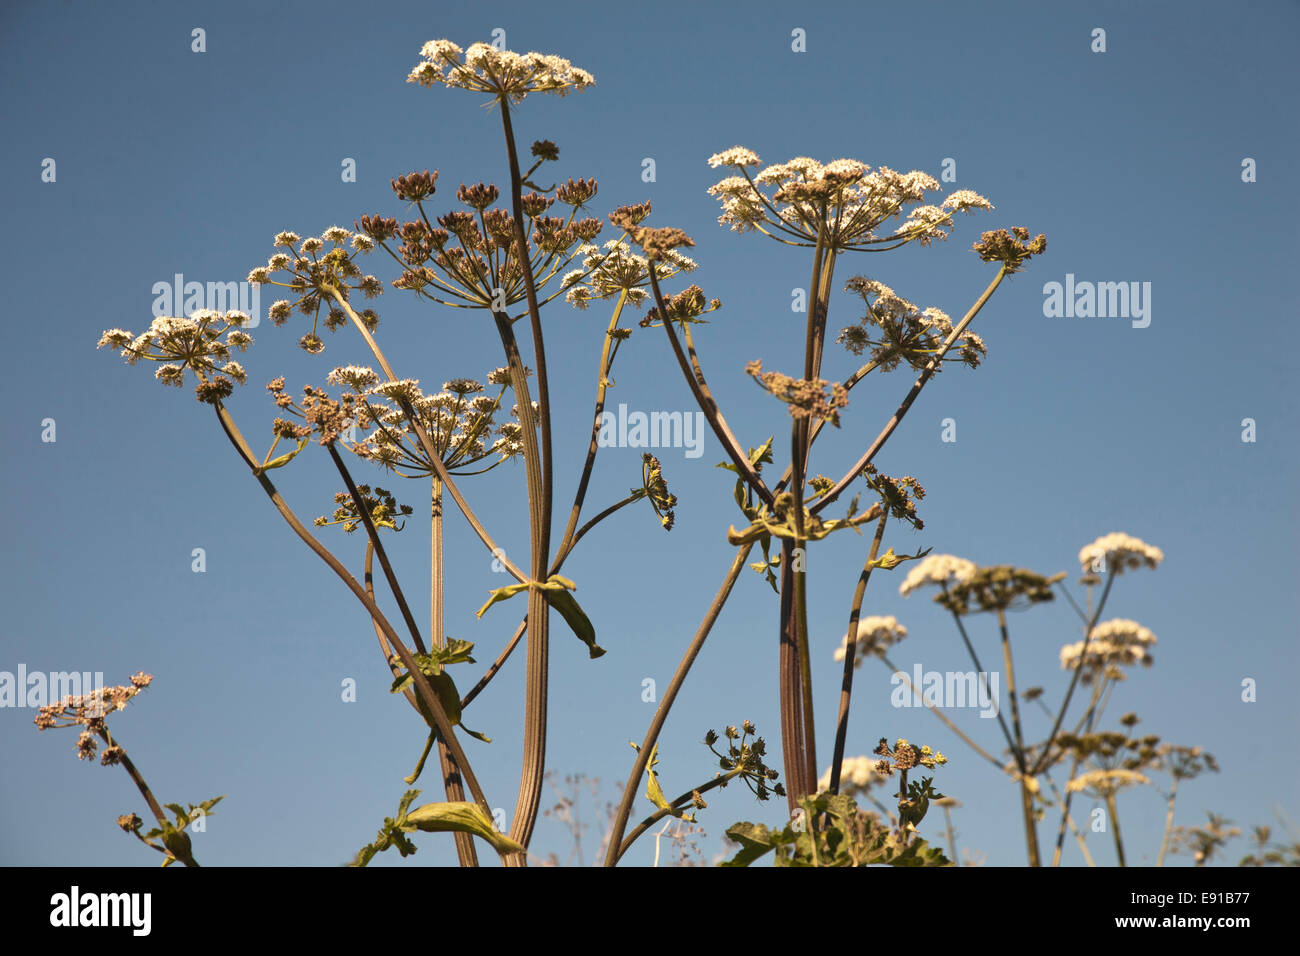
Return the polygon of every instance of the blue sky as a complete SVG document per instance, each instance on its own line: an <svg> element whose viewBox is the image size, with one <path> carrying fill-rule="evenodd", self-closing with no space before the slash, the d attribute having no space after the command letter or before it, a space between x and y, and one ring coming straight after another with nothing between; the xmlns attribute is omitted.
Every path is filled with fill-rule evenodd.
<svg viewBox="0 0 1300 956"><path fill-rule="evenodd" d="M696 282L725 305L697 334L707 373L733 428L748 445L788 433L786 411L745 379L746 361L793 372L804 334L790 291L808 284L810 255L717 226L709 155L740 143L771 163L802 155L940 174L944 159L997 209L962 218L948 243L840 261L829 326L837 330L862 312L840 280L866 273L916 302L961 316L994 273L969 248L982 230L1020 225L1048 236L1047 253L1005 283L974 324L990 353L980 369L949 368L927 388L876 464L924 483L923 533L893 527L886 544L1077 577L1079 548L1117 530L1164 549L1163 566L1119 578L1105 617L1135 618L1157 634L1156 663L1119 686L1108 716L1137 711L1144 731L1215 753L1223 770L1183 786L1177 822L1195 824L1211 809L1242 826L1300 818L1296 762L1296 402L1284 332L1295 315L1295 207L1284 177L1297 161L1294 4L927 4L749 4L743 16L698 3L592 9L587 4L98 4L8 3L0 15L0 117L11 366L1 380L7 511L0 671L102 671L111 685L145 669L155 684L111 725L162 800L187 803L227 795L194 847L203 864L336 864L350 858L394 809L424 738L408 707L394 697L362 610L278 518L203 406L94 345L103 329L147 327L157 281L237 281L265 260L280 229L309 235L368 213L402 215L388 179L417 168L441 170L435 210L453 209L456 183L507 179L499 121L476 94L405 83L425 40L445 37L465 46L505 29L508 49L560 53L597 78L583 95L528 98L516 115L518 139L558 142L556 175L598 178L597 213L649 198L657 225L677 225L695 238ZM602 780L602 799L613 799L652 714L641 682L665 685L730 561L725 529L740 520L713 436L697 460L669 448L659 455L680 507L668 535L645 504L626 509L586 539L566 567L608 653L598 660L554 626L549 767ZM29 708L0 708L0 863L155 865L112 821L142 805L124 772L76 761L73 731L36 732ZM703 732L753 719L778 755L776 596L746 571L670 718L660 749L664 788L676 794L713 776ZM881 735L931 744L951 757L935 784L965 805L953 815L960 844L1003 866L1025 861L1015 788L924 711L891 708L887 669L871 661L858 675L848 754L868 754ZM430 386L502 365L496 334L480 313L438 311L391 289L378 302L381 343L403 374ZM556 419L557 522L562 526L581 464L606 310L552 303L544 313ZM838 534L810 553L820 770L829 764L839 665L833 660L868 539ZM268 438L273 409L260 386L284 373L292 389L369 355L345 329L315 358L295 349L299 319L278 330L262 317L231 409L247 435ZM512 631L523 603L473 615L500 577L462 520L449 521L448 634L475 641L484 667ZM465 744L491 803L513 813L520 749L521 655L466 715L495 742ZM970 669L950 620L923 596L899 597L903 569L874 577L863 614L896 615L911 635L892 657L902 669ZM620 355L610 402L644 410L691 410L691 399L661 333L636 332ZM1069 606L1062 601L1012 618L1018 681L1061 699L1060 646L1081 636ZM815 468L838 477L881 427L911 383L902 370L855 388L843 429L819 442ZM1075 281L1151 283L1151 320L1045 317L1043 285ZM463 487L510 554L526 554L522 467L504 467ZM315 446L276 479L304 519L329 512L338 481ZM739 819L778 823L785 809L731 786L701 814L705 858L721 853L721 831ZM1155 861L1165 802L1147 787L1120 796L1129 862ZM588 515L639 485L641 449L606 448L597 461ZM411 592L427 577L427 541L414 524L388 545ZM451 841L424 836L411 865L455 862ZM998 747L997 728L968 709L953 716L986 747ZM568 855L564 829L543 819L533 849ZM358 569L363 545L332 527L321 538ZM975 620L972 636L986 663L999 655L991 621ZM841 379L857 367L852 356L829 347L824 374ZM1108 836L1088 841L1099 863L1114 862ZM341 703L340 681L356 678L360 699ZM588 860L604 819L589 810ZM941 442L942 419L956 419L957 442ZM191 52L193 28L206 30L206 53ZM192 549L206 550L206 572L191 571ZM1257 682L1257 701L1241 702L1242 680ZM1093 29L1106 30L1106 52L1091 52ZM386 479L416 505L419 487ZM806 30L806 53L790 49L794 29ZM1243 159L1254 159L1258 181L1242 182ZM43 419L55 419L57 441L42 442ZM650 862L649 839L627 859ZM442 798L431 774L422 800Z"/></svg>

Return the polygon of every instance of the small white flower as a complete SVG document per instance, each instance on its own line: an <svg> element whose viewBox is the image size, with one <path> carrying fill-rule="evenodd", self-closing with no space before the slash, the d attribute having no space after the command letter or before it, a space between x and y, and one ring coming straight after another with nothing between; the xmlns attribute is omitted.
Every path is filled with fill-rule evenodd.
<svg viewBox="0 0 1300 956"><path fill-rule="evenodd" d="M708 163L710 167L715 168L722 166L734 166L741 167L759 164L759 157L753 151L737 146L715 154L709 158Z"/></svg>
<svg viewBox="0 0 1300 956"><path fill-rule="evenodd" d="M1108 568L1115 574L1145 566L1155 569L1164 558L1162 550L1126 534L1117 532L1103 536L1079 551L1079 561L1084 572L1095 571L1101 572Z"/></svg>
<svg viewBox="0 0 1300 956"><path fill-rule="evenodd" d="M945 584L950 581L962 582L969 579L975 574L977 567L974 562L951 555L930 555L912 569L900 587L900 595L907 597L917 588L930 584Z"/></svg>
<svg viewBox="0 0 1300 956"><path fill-rule="evenodd" d="M865 657L871 655L883 656L886 648L904 639L907 635L907 628L899 624L895 616L869 616L858 621L857 654L855 658L855 667L860 666ZM845 660L848 643L848 634L842 636L841 645L835 652L834 659L839 662Z"/></svg>

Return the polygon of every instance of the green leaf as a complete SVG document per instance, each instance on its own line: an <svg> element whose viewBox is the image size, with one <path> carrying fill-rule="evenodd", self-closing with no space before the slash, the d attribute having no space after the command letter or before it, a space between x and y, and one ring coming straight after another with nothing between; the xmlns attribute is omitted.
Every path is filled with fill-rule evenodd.
<svg viewBox="0 0 1300 956"><path fill-rule="evenodd" d="M293 451L281 455L265 464L254 469L254 474L260 474L268 470L282 467L291 461L309 444L309 439L299 439L297 448Z"/></svg>
<svg viewBox="0 0 1300 956"><path fill-rule="evenodd" d="M722 862L719 866L730 867L746 867L776 848L777 844L773 839L771 831L765 825L746 822L740 822L725 830L727 837L733 841L741 844L741 849L729 860Z"/></svg>
<svg viewBox="0 0 1300 956"><path fill-rule="evenodd" d="M553 574L546 583L520 582L492 591L489 599L477 613L480 618L494 604L507 599L533 586L541 590L548 603L561 614L576 636L588 646L590 658L595 659L607 652L596 643L594 628L586 614L569 592L577 589L577 584L570 579L558 574Z"/></svg>
<svg viewBox="0 0 1300 956"><path fill-rule="evenodd" d="M671 809L671 805L664 794L658 780L658 775L655 766L658 762L656 745L652 748L647 764L647 789L646 796L657 809Z"/></svg>
<svg viewBox="0 0 1300 956"><path fill-rule="evenodd" d="M175 860L181 862L192 861L192 847L189 835L182 830L174 829L169 829L162 834L162 842L164 846Z"/></svg>
<svg viewBox="0 0 1300 956"><path fill-rule="evenodd" d="M895 555L892 546L885 554L868 563L871 568L880 568L884 570L890 570L904 562L921 558L929 554L933 548L928 548L913 555Z"/></svg>
<svg viewBox="0 0 1300 956"><path fill-rule="evenodd" d="M560 613L576 636L588 646L589 657L594 660L607 652L597 644L593 625L574 597L567 590L545 590L545 597L552 607Z"/></svg>
<svg viewBox="0 0 1300 956"><path fill-rule="evenodd" d="M755 469L759 469L762 464L770 463L774 460L771 452L774 436L771 436L763 445L756 449L750 448L747 458L749 462ZM730 462L719 462L716 467L723 468L739 475L739 470L735 464Z"/></svg>
<svg viewBox="0 0 1300 956"><path fill-rule="evenodd" d="M444 802L427 804L412 811L406 816L406 822L425 832L465 832L479 837L485 840L501 853L524 853L524 847L495 829L492 822L476 804L467 802Z"/></svg>
<svg viewBox="0 0 1300 956"><path fill-rule="evenodd" d="M487 610L494 604L507 599L519 593L528 589L528 582L518 582L514 584L493 590L488 600L479 610L476 615L480 619Z"/></svg>

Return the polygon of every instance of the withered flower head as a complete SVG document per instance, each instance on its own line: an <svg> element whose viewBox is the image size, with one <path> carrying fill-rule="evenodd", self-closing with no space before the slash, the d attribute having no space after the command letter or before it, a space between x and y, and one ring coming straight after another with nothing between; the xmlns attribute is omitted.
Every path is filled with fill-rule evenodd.
<svg viewBox="0 0 1300 956"><path fill-rule="evenodd" d="M554 203L553 199L535 191L521 196L521 205L524 212L529 218L536 218L544 213Z"/></svg>
<svg viewBox="0 0 1300 956"><path fill-rule="evenodd" d="M580 207L596 195L598 186L595 179L570 179L565 183L561 183L556 190L556 198L562 203L576 207Z"/></svg>
<svg viewBox="0 0 1300 956"><path fill-rule="evenodd" d="M980 241L974 244L973 248L983 261L1000 261L1006 265L1008 273L1014 273L1022 270L1026 261L1030 258L1043 252L1046 246L1045 234L1040 234L1030 241L1028 229L1022 227L1013 227L1009 233L1005 228L982 233Z"/></svg>
<svg viewBox="0 0 1300 956"><path fill-rule="evenodd" d="M480 211L493 204L499 196L499 189L493 184L486 184L481 182L475 185L469 186L462 184L458 187L457 197L463 204Z"/></svg>
<svg viewBox="0 0 1300 956"><path fill-rule="evenodd" d="M398 223L395 217L384 217L377 215L373 216L363 215L360 220L353 222L358 231L378 241L394 237L398 232Z"/></svg>
<svg viewBox="0 0 1300 956"><path fill-rule="evenodd" d="M638 204L617 207L608 217L613 224L623 229L640 224L650 214L652 207L648 200Z"/></svg>
<svg viewBox="0 0 1300 956"><path fill-rule="evenodd" d="M761 361L755 360L747 364L746 371L765 390L788 405L792 417L797 419L804 418L823 419L839 427L839 410L848 405L848 394L843 385L822 379L812 380L796 379L777 372L763 372Z"/></svg>
<svg viewBox="0 0 1300 956"><path fill-rule="evenodd" d="M436 184L438 176L437 169L430 173L427 169L422 172L413 172L391 180L391 186L399 199L418 202L436 193Z"/></svg>
<svg viewBox="0 0 1300 956"><path fill-rule="evenodd" d="M1054 600L1052 585L1065 577L1064 572L1048 577L1008 565L1004 566L978 567L968 578L957 582L935 597L935 602L960 615L975 613L1026 608L1035 604Z"/></svg>
<svg viewBox="0 0 1300 956"><path fill-rule="evenodd" d="M675 523L674 508L678 500L676 496L671 494L662 473L661 465L658 458L648 453L643 453L643 489L647 499L660 519L664 529L670 531Z"/></svg>

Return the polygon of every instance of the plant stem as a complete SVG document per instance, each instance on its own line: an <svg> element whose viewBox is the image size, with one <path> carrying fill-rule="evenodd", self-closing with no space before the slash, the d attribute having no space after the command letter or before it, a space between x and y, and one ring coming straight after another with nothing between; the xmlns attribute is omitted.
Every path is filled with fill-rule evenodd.
<svg viewBox="0 0 1300 956"><path fill-rule="evenodd" d="M1015 740L1014 753L1020 777L1021 800L1024 817L1029 866L1036 867L1041 865L1039 851L1036 819L1033 804L1033 794L1030 788L1028 771L1021 725L1009 637L1004 608L998 607L998 617L1005 668L1007 673L1008 695L1011 705Z"/></svg>
<svg viewBox="0 0 1300 956"><path fill-rule="evenodd" d="M668 318L668 311L659 287L655 265L652 259L649 265L649 276L658 314L664 318L663 325L683 374L686 378L698 405L705 415L716 436L746 482L768 506L772 505L774 497L753 466L726 422L714 399L697 361L693 368L684 351L672 323Z"/></svg>
<svg viewBox="0 0 1300 956"><path fill-rule="evenodd" d="M507 97L498 97L510 170L513 225L517 261L524 280L536 364L541 440L539 449L530 395L511 321L502 311L493 313L510 369L522 431L531 523L530 546L530 579L544 582L550 553L552 498L552 433L547 366L536 288L523 225L522 182ZM528 588L528 633L525 682L523 759L519 793L509 836L526 848L530 842L540 807L545 764L548 704L549 622L550 605L539 588ZM507 866L526 866L526 853L508 857Z"/></svg>
<svg viewBox="0 0 1300 956"><path fill-rule="evenodd" d="M1116 804L1113 792L1107 792L1106 799L1110 816L1116 850L1118 858L1118 864L1121 868L1126 866L1124 851L1118 818Z"/></svg>
<svg viewBox="0 0 1300 956"><path fill-rule="evenodd" d="M695 793L702 794L720 786L725 786L730 780L743 772L742 768L736 768L714 778L706 783L683 794L671 802L668 808L660 808L637 825L620 845L612 863L617 863L635 841L657 822L667 816L674 815L673 811L692 802ZM606 865L614 865L608 861Z"/></svg>
<svg viewBox="0 0 1300 956"><path fill-rule="evenodd" d="M872 569L872 563L877 559L888 516L888 510L880 516L867 559L860 574L851 606L847 635L844 666L834 748L831 763L830 790L831 794L838 794L847 736L848 720L856 664L857 636L861 607Z"/></svg>
<svg viewBox="0 0 1300 956"><path fill-rule="evenodd" d="M949 335L941 347L928 363L890 420L858 461L818 502L812 509L813 514L818 514L841 494L848 485L864 470L900 423L912 404L938 368L944 356L991 297L1007 273L1004 263L993 280L980 297Z"/></svg>
<svg viewBox="0 0 1300 956"><path fill-rule="evenodd" d="M571 546L581 511L599 447L599 436L607 390L610 383L608 376L612 360L612 349L615 341L613 333L618 327L622 311L627 299L627 290L622 290L618 299L605 336L598 372L598 381L592 429L586 458L569 518L558 551L563 555Z"/></svg>
<svg viewBox="0 0 1300 956"><path fill-rule="evenodd" d="M1168 847L1174 818L1176 797L1178 787L1180 780L1176 775L1173 779L1167 807L1167 816L1161 846L1156 864L1157 867L1162 867L1164 858Z"/></svg>
<svg viewBox="0 0 1300 956"><path fill-rule="evenodd" d="M280 514L304 543L328 565L362 604L376 625L382 629L385 636L411 674L419 697L424 703L464 773L467 784L481 810L491 817L491 807L484 796L459 744L443 707L411 654L375 602L332 553L309 532L285 502L274 485L259 465L228 412L218 401L213 406L223 430Z"/></svg>
<svg viewBox="0 0 1300 956"><path fill-rule="evenodd" d="M332 441L327 446L328 453L353 497L353 503L366 530L371 544L383 570L388 583L419 653L424 654L428 652L386 552L370 513L359 493L349 471L339 455L336 446Z"/></svg>
<svg viewBox="0 0 1300 956"><path fill-rule="evenodd" d="M651 753L657 743L668 714L711 629L725 604L752 548L752 544L738 548L731 566L661 699L639 750L633 767L623 791L607 845L607 851L603 866L615 866L621 854L621 845L633 802Z"/></svg>

